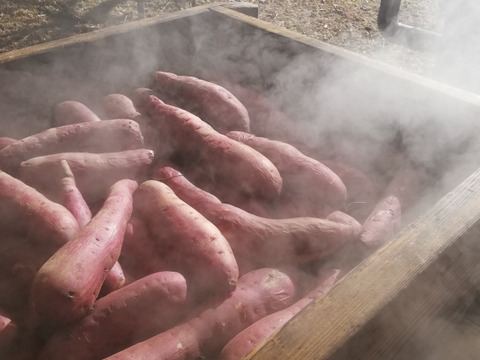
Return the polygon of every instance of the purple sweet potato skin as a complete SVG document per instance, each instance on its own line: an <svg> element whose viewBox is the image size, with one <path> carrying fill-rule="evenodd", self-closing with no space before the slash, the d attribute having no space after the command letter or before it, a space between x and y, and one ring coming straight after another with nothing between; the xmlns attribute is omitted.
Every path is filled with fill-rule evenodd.
<svg viewBox="0 0 480 360"><path fill-rule="evenodd" d="M283 180L283 188L282 193L286 192L298 199L302 200L306 208L315 208L319 206L326 207L332 211L339 210L344 208L347 196L347 189L341 179L326 165L306 155L292 145L279 141L253 135L248 133L237 131L233 131L226 134L230 138L250 146L268 158L278 168Z"/></svg>
<svg viewBox="0 0 480 360"><path fill-rule="evenodd" d="M18 177L26 183L47 194L56 191L56 184L52 183L50 176L61 161L66 161L72 172L77 186L85 200L90 204L103 201L110 187L116 182L122 179L132 179L140 182L147 177L150 167L154 160L154 152L149 149L141 148L137 149L114 152L95 153L85 152L66 152L40 156L24 161L20 164Z"/></svg>
<svg viewBox="0 0 480 360"><path fill-rule="evenodd" d="M154 172L153 177L164 182L174 190L178 197L196 209L220 229L231 245L235 255L249 259L263 266L272 266L276 264L308 261L328 256L346 243L357 239L361 226L353 219L348 224L344 221L338 222L326 219L304 217L284 219L273 219L256 216L232 205L223 203L217 198L196 187L173 168L165 167ZM344 217L349 217L345 213Z"/></svg>
<svg viewBox="0 0 480 360"><path fill-rule="evenodd" d="M136 149L144 147L143 136L138 125L135 121L127 119L117 119L115 120L107 120L95 122L86 122L51 128L39 133L23 138L0 150L0 169L7 172L15 174L21 162L34 157L62 152L112 152Z"/></svg>
<svg viewBox="0 0 480 360"><path fill-rule="evenodd" d="M123 241L125 230L133 208L133 193L139 185L133 180L125 179L118 182L112 186L109 196L100 210L84 228L71 240L54 253L39 270L33 282L31 292L31 305L34 323L58 325L66 325L82 318L91 308L98 295L107 273L114 265L118 259Z"/></svg>
<svg viewBox="0 0 480 360"><path fill-rule="evenodd" d="M184 109L196 115L209 124L215 129L222 133L235 130L250 132L250 120L248 112L244 105L229 91L225 88L214 83L192 76L180 76L172 73L159 71L155 73L154 85L152 89L161 100L167 103Z"/></svg>
<svg viewBox="0 0 480 360"><path fill-rule="evenodd" d="M141 217L145 222L150 231L157 250L162 257L166 258L171 266L178 267L174 270L184 273L193 292L222 295L228 294L235 288L238 277L238 267L230 245L218 229L195 209L183 201L164 183L154 180L148 180L140 185L138 190L135 194L135 214Z"/></svg>
<svg viewBox="0 0 480 360"><path fill-rule="evenodd" d="M273 312L281 310L293 302L295 292L294 285L290 278L278 270L262 268L248 273L240 278L236 290L219 305L205 310L195 317L166 331L130 347L107 358L109 360L127 360L139 359L146 360L167 359L171 360L188 359L215 358L227 342L246 327Z"/></svg>
<svg viewBox="0 0 480 360"><path fill-rule="evenodd" d="M102 100L102 107L106 117L109 119L136 119L134 118L141 114L136 110L132 100L128 96L121 94L114 93L105 96Z"/></svg>
<svg viewBox="0 0 480 360"><path fill-rule="evenodd" d="M395 196L390 196L383 198L378 202L369 216L362 225L360 236L359 246L365 250L363 251L373 251L391 240L400 229L401 225L402 209L399 199Z"/></svg>
<svg viewBox="0 0 480 360"><path fill-rule="evenodd" d="M6 231L15 233L28 238L37 243L42 244L47 247L57 247L61 246L72 239L77 233L79 229L77 221L71 213L63 206L48 199L41 193L14 177L0 170L0 228Z"/></svg>
<svg viewBox="0 0 480 360"><path fill-rule="evenodd" d="M340 270L335 269L329 271L328 274L323 274L315 289L302 297L293 304L286 308L264 317L243 330L230 340L222 350L219 356L218 360L236 360L241 359L246 356L252 351L261 343L265 341L283 326L299 312L308 305L315 299L329 292L329 291L340 277Z"/></svg>
<svg viewBox="0 0 480 360"><path fill-rule="evenodd" d="M67 100L57 104L54 108L52 116L52 125L55 127L85 122L92 122L101 121L101 119L88 107L84 104L80 102L71 100Z"/></svg>
<svg viewBox="0 0 480 360"><path fill-rule="evenodd" d="M69 328L63 328L54 333L42 350L38 360L100 360L138 342L146 339L175 325L182 319L185 309L187 294L187 288L186 279L179 273L166 271L151 274L133 282L119 290L111 293L97 300L89 314Z"/></svg>
<svg viewBox="0 0 480 360"><path fill-rule="evenodd" d="M0 149L2 149L7 146L12 144L18 140L13 138L7 137L0 137Z"/></svg>
<svg viewBox="0 0 480 360"><path fill-rule="evenodd" d="M163 271L167 269L171 268L161 254L158 253L153 240L152 235L147 227L145 221L138 216L132 216L128 225L123 244L121 254L119 260L128 273L136 279L146 276L155 272Z"/></svg>
<svg viewBox="0 0 480 360"><path fill-rule="evenodd" d="M196 116L184 110L164 103L153 95L141 96L142 110L168 135L172 145L179 156L195 166L195 170L201 172L202 176L207 177L218 186L233 191L238 191L262 199L271 199L276 197L280 194L282 187L282 178L276 167L264 156L257 151L246 145L238 142L218 132L205 122Z"/></svg>

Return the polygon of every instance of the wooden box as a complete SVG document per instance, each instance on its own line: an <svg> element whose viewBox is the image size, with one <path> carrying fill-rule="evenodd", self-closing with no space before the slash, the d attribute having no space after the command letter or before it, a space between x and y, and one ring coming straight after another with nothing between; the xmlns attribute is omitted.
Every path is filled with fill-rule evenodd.
<svg viewBox="0 0 480 360"><path fill-rule="evenodd" d="M420 197L398 237L371 255L347 274L330 293L314 302L277 333L248 356L251 360L296 359L467 359L466 352L474 352L473 342L465 340L475 334L476 290L480 282L480 254L477 237L480 214L480 185L478 128L480 121L480 100L478 96L369 59L289 31L277 28L217 3L117 26L0 55L0 135L18 138L47 129L47 119L53 105L64 100L78 100L94 108L98 99L112 92L130 93L133 89L147 85L154 71L163 70L210 79L227 78L267 94L289 115L309 147L332 138L361 166L373 164L400 135L406 151L413 160L435 170L438 180ZM460 347L465 354L455 353ZM453 338L461 346L453 346Z"/></svg>

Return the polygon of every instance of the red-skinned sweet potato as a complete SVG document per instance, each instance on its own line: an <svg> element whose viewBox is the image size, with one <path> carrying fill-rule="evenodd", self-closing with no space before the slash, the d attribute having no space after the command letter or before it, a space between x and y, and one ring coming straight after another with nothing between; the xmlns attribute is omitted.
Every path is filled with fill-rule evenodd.
<svg viewBox="0 0 480 360"><path fill-rule="evenodd" d="M132 216L128 225L123 244L119 260L130 275L138 279L153 273L169 269L168 261L165 260L157 251L151 235L144 220L137 216Z"/></svg>
<svg viewBox="0 0 480 360"><path fill-rule="evenodd" d="M77 221L80 229L84 227L91 220L92 216L90 209L78 187L77 188L75 177L67 161L62 159L59 164L59 170L61 173L58 177L60 180L57 186L58 190L58 193L55 200L61 204L70 211ZM52 177L52 172L48 174Z"/></svg>
<svg viewBox="0 0 480 360"><path fill-rule="evenodd" d="M126 227L132 211L133 203L132 194L137 188L137 182L126 179L118 182L113 185L107 199L101 209L83 229L78 233L76 237L60 248L40 269L35 277L32 286L30 299L34 325L39 324L63 325L71 323L83 317L91 308L98 295L106 275L117 261L120 253Z"/></svg>
<svg viewBox="0 0 480 360"><path fill-rule="evenodd" d="M0 149L2 149L7 146L12 144L18 140L13 138L7 137L0 137Z"/></svg>
<svg viewBox="0 0 480 360"><path fill-rule="evenodd" d="M107 117L111 119L122 118L127 118L136 121L140 126L146 147L154 150L158 154L160 158L167 158L171 149L165 147L165 140L163 134L154 127L150 118L142 114L136 109L132 99L125 95L121 94L109 94L102 99L102 106Z"/></svg>
<svg viewBox="0 0 480 360"><path fill-rule="evenodd" d="M121 264L117 261L106 275L100 291L99 293L99 297L102 297L112 292L121 288L125 285L126 281L126 277L123 270Z"/></svg>
<svg viewBox="0 0 480 360"><path fill-rule="evenodd" d="M264 342L298 313L315 299L329 292L339 277L340 270L331 270L321 275L316 288L296 302L288 307L260 319L239 333L228 342L222 350L218 358L220 360L236 360L241 359L247 355L257 347L260 343Z"/></svg>
<svg viewBox="0 0 480 360"><path fill-rule="evenodd" d="M166 330L179 323L185 312L187 292L186 280L181 274L174 272L158 272L139 279L117 291L111 293L95 302L90 313L81 320L70 327L60 329L54 333L42 350L38 360L99 360Z"/></svg>
<svg viewBox="0 0 480 360"><path fill-rule="evenodd" d="M48 199L41 193L17 179L0 170L0 229L26 237L37 243L55 247L61 246L73 238L77 233L79 229L78 223L72 214L63 206Z"/></svg>
<svg viewBox="0 0 480 360"><path fill-rule="evenodd" d="M75 182L83 197L89 204L101 202L105 199L109 188L117 181L127 178L141 182L146 179L155 155L152 150L140 148L138 149L115 152L100 153L76 152L58 153L32 158L21 163L19 170L19 178L26 183L47 194L58 191L57 185L51 181L51 175L63 159L67 162L75 178Z"/></svg>
<svg viewBox="0 0 480 360"><path fill-rule="evenodd" d="M281 310L292 303L295 294L294 285L289 277L277 270L271 269L259 269L242 276L239 280L238 285L234 292L220 304L205 310L195 317L168 330L130 347L107 358L109 360L143 360L166 359L172 360L185 359L215 358L227 342L246 327L273 312Z"/></svg>
<svg viewBox="0 0 480 360"><path fill-rule="evenodd" d="M101 119L88 107L84 104L80 102L71 100L67 100L57 104L53 109L52 120L52 126L56 127L65 125L69 125L78 123L89 122L101 121Z"/></svg>
<svg viewBox="0 0 480 360"><path fill-rule="evenodd" d="M216 198L207 194L202 190L197 188L176 170L168 167L156 170L152 177L164 182L173 189L178 197L196 209L220 229L231 245L236 257L246 258L260 266L271 266L287 262L302 262L320 258L330 255L346 243L356 239L360 230L358 227L320 218L308 218L274 219L258 217L229 204L223 204Z"/></svg>
<svg viewBox="0 0 480 360"><path fill-rule="evenodd" d="M107 119L136 119L134 118L140 115L140 114L135 107L133 102L128 96L121 94L114 93L105 96L102 100L101 105Z"/></svg>
<svg viewBox="0 0 480 360"><path fill-rule="evenodd" d="M286 195L296 199L302 203L304 210L300 212L297 216L308 216L314 213L320 208L325 208L327 213L344 208L347 196L347 190L345 185L335 172L322 163L304 154L299 150L293 146L287 143L253 135L248 133L237 131L233 131L226 134L230 138L243 143L253 148L268 158L276 167L279 171L283 181L283 187L281 196Z"/></svg>
<svg viewBox="0 0 480 360"><path fill-rule="evenodd" d="M396 173L384 189L381 197L368 217L362 225L362 230L360 236L359 249L368 253L373 251L391 240L401 228L403 216L409 208L413 205L423 189L428 182L428 174L425 169L416 166L407 159L403 161L403 165Z"/></svg>
<svg viewBox="0 0 480 360"><path fill-rule="evenodd" d="M392 239L396 233L400 230L401 224L401 219L402 211L399 199L395 196L388 196L381 199L376 205L369 216L362 225L360 236L359 248L366 252L370 252L378 248Z"/></svg>
<svg viewBox="0 0 480 360"><path fill-rule="evenodd" d="M158 253L166 260L173 270L182 273L187 279L192 296L195 300L212 295L223 296L234 290L238 279L238 267L229 243L215 226L197 211L179 198L168 186L161 182L154 180L148 180L140 185L134 196L134 213L145 221L150 232Z"/></svg>
<svg viewBox="0 0 480 360"><path fill-rule="evenodd" d="M144 148L143 136L140 130L138 123L132 120L120 119L115 120L107 120L95 122L87 122L51 128L39 133L28 136L0 150L0 169L7 172L15 174L21 162L35 157L62 152L113 152Z"/></svg>
<svg viewBox="0 0 480 360"><path fill-rule="evenodd" d="M215 130L209 125L196 116L184 110L164 103L154 96L148 95L138 97L141 104L141 109L160 127L165 131L182 161L194 166L196 172L201 173L220 188L237 191L263 199L272 199L280 194L282 186L282 179L276 167L264 156L250 147L231 139Z"/></svg>
<svg viewBox="0 0 480 360"><path fill-rule="evenodd" d="M250 131L250 121L248 112L244 105L230 92L221 86L211 82L191 76L180 76L172 73L157 71L155 75L152 88L155 92L156 96L166 103L178 107L182 108L194 114L212 126L213 128L222 133L234 130L246 131Z"/></svg>
<svg viewBox="0 0 480 360"><path fill-rule="evenodd" d="M303 151L302 147L306 144L308 137L308 132L301 128L301 124L288 116L273 100L274 98L263 92L258 91L224 79L215 80L234 94L248 110L250 120L251 133L259 136L266 137L273 140L283 141L292 145Z"/></svg>

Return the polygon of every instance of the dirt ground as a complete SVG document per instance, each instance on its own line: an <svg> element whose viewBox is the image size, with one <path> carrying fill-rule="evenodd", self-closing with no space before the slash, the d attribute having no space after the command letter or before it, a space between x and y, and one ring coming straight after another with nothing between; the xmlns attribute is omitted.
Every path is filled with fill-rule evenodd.
<svg viewBox="0 0 480 360"><path fill-rule="evenodd" d="M433 59L431 54L418 52L390 43L381 36L376 23L380 0L249 0L258 6L260 19L271 23L350 50L423 74L428 74L432 67ZM136 20L142 16L149 17L184 9L189 7L214 2L207 0L143 0L139 1L113 0L22 0L14 1L0 0L0 53L113 25ZM402 23L436 31L442 22L438 15L438 0L403 0L399 19Z"/></svg>

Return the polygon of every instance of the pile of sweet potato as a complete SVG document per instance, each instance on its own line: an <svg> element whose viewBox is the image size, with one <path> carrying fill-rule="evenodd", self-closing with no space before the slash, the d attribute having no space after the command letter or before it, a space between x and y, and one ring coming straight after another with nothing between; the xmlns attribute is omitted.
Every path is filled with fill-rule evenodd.
<svg viewBox="0 0 480 360"><path fill-rule="evenodd" d="M398 153L396 170L380 182L353 165L332 157L326 158L303 145L291 119L258 93L240 86L221 86L207 80L158 71L147 88L132 89L132 94L108 94L98 102L101 113L73 100L58 103L52 111L51 128L22 139L0 138L0 359L77 359L240 359L313 300L329 291L338 279L370 253L394 237L401 225L401 215L425 185L427 174Z"/></svg>

